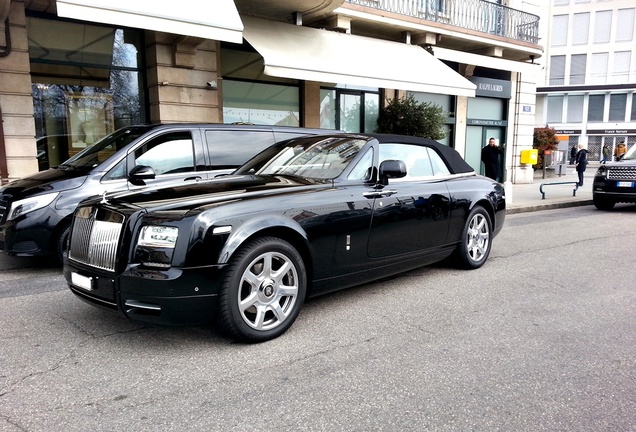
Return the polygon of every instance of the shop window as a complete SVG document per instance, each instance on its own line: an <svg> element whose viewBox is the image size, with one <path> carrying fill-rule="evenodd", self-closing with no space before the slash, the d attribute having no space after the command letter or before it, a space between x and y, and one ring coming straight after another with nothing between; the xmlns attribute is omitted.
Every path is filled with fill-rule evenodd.
<svg viewBox="0 0 636 432"><path fill-rule="evenodd" d="M507 100L483 97L477 97L473 98L469 98L468 101L467 118L473 119L490 120L502 120L506 118L505 113L507 104Z"/></svg>
<svg viewBox="0 0 636 432"><path fill-rule="evenodd" d="M636 121L636 97L632 92L632 96L631 115L631 121Z"/></svg>
<svg viewBox="0 0 636 432"><path fill-rule="evenodd" d="M379 94L375 92L347 89L329 89L323 88L320 92L320 127L343 130L347 132L357 133L358 132L374 132L376 128L379 109Z"/></svg>
<svg viewBox="0 0 636 432"><path fill-rule="evenodd" d="M38 142L38 158L40 169L58 165L80 150L119 128L146 122L143 91L145 87L140 69L143 45L142 32L111 27L47 20L28 16L27 23L35 123Z"/></svg>
<svg viewBox="0 0 636 432"><path fill-rule="evenodd" d="M245 123L265 125L300 126L300 105L299 90L297 86L231 80L226 78L223 83L223 114L225 123Z"/></svg>

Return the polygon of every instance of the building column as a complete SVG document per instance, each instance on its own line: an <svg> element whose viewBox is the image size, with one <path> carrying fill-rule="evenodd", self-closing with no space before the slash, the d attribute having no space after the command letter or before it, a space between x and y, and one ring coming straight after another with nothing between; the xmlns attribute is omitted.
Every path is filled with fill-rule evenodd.
<svg viewBox="0 0 636 432"><path fill-rule="evenodd" d="M158 32L146 31L146 50L147 66L146 73L150 110L150 121L166 123L185 122L198 122L221 123L223 118L221 93L222 87L219 71L220 67L220 43L216 41L193 38Z"/></svg>
<svg viewBox="0 0 636 432"><path fill-rule="evenodd" d="M466 156L466 143L467 125L468 97L464 96L459 96L456 98L455 119L456 121L455 126L454 147L464 159Z"/></svg>
<svg viewBox="0 0 636 432"><path fill-rule="evenodd" d="M513 184L526 184L533 183L534 175L534 169L532 165L520 163L521 150L529 150L533 148L536 102L536 81L529 74L515 73L513 76L513 85L515 89L510 106L510 114L513 121L514 128L508 132L509 139L511 139L512 146L507 153L507 157L505 163L506 171L504 180Z"/></svg>
<svg viewBox="0 0 636 432"><path fill-rule="evenodd" d="M5 167L2 171L2 183L26 176L38 171L38 166L36 156L34 112L31 85L29 54L24 3L20 1L11 1L8 13L8 21L2 20L0 24L0 110L2 114L3 130L3 135L0 139L0 145L4 145L4 152L5 158L0 162L0 166ZM5 40L5 25L9 26L9 39Z"/></svg>
<svg viewBox="0 0 636 432"><path fill-rule="evenodd" d="M320 84L312 81L303 81L300 88L301 96L300 94L301 127L316 128L320 128Z"/></svg>

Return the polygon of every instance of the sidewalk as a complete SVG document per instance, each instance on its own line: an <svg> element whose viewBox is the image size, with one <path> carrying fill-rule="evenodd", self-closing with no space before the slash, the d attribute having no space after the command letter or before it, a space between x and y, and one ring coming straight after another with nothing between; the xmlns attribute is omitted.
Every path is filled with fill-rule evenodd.
<svg viewBox="0 0 636 432"><path fill-rule="evenodd" d="M578 182L578 176L573 165L568 166L567 174L562 176L554 175L551 170L547 170L545 180L543 176L543 170L536 170L534 177L534 183L528 184L513 184L511 190L507 189L507 213L510 214L577 206L592 205L592 187L593 179L600 162L590 162L585 172L584 181L584 186L578 188L573 196L575 185L571 184L562 185L544 186L545 200L540 191L541 184L564 182Z"/></svg>

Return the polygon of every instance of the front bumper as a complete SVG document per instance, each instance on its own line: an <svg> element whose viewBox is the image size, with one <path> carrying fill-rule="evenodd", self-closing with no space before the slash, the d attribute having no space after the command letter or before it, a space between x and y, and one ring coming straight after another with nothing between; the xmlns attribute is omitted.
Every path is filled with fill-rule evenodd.
<svg viewBox="0 0 636 432"><path fill-rule="evenodd" d="M170 325L193 325L210 323L215 315L219 290L219 283L222 266L212 266L180 269L172 268L165 270L152 270L144 269L137 265L131 265L120 275L100 270L67 260L64 267L64 275L71 291L78 297L92 305L117 311L131 319L155 324ZM86 288L86 283L90 283L90 288Z"/></svg>
<svg viewBox="0 0 636 432"><path fill-rule="evenodd" d="M53 236L58 225L62 220L61 216L48 206L44 208L27 214L11 221L7 221L0 225L0 250L9 255L18 256L47 256L55 254L53 243Z"/></svg>
<svg viewBox="0 0 636 432"><path fill-rule="evenodd" d="M619 181L615 180L609 180L602 177L595 177L593 185L593 195L599 197L606 199L609 199L615 202L636 203L636 179L624 180Z"/></svg>

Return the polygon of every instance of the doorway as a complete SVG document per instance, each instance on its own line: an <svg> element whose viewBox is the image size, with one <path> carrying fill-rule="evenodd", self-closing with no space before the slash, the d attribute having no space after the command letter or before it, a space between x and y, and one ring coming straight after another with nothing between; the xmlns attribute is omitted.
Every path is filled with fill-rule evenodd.
<svg viewBox="0 0 636 432"><path fill-rule="evenodd" d="M500 171L498 175L498 180L503 181L503 175L505 156L505 143L502 142L505 135L505 128L482 126L467 126L467 134L465 160L476 172L483 175L485 172L483 164L481 162L481 150L487 143L490 138L494 138L496 142L504 151L500 163Z"/></svg>

